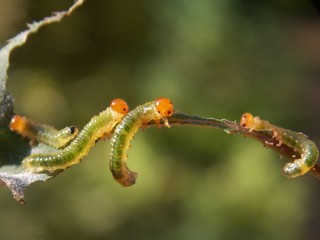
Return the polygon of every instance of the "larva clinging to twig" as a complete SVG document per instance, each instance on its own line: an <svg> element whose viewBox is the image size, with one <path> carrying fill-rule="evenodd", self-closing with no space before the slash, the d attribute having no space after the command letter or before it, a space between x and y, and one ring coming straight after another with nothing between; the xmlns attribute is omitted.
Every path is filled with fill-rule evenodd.
<svg viewBox="0 0 320 240"><path fill-rule="evenodd" d="M319 151L317 147L314 142L309 139L306 135L286 129L278 127L272 124L267 121L263 120L256 116L254 117L249 113L244 113L240 120L240 125L253 131L263 131L270 132L274 138L278 141L278 145L284 144L291 148L295 151L300 154L300 158L294 160L294 162L287 163L283 169L283 174L289 178L300 176L306 173L313 168L317 161L319 155Z"/></svg>
<svg viewBox="0 0 320 240"><path fill-rule="evenodd" d="M154 101L141 105L137 107L133 110L128 113L117 126L114 131L114 134L111 140L110 163L110 169L116 181L117 181L123 186L129 186L134 184L137 176L137 173L130 171L127 166L125 162L127 158L127 151L130 145L130 142L134 135L141 127L146 126L148 122L153 121L160 122L160 120L164 120L165 126L169 127L166 117L170 116L173 112L173 105L171 101L167 98L159 98Z"/></svg>

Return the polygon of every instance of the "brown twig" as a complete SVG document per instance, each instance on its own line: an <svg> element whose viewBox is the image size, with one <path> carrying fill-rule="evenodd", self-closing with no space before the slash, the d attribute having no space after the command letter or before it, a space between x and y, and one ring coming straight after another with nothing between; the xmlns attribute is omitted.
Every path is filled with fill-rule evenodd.
<svg viewBox="0 0 320 240"><path fill-rule="evenodd" d="M300 158L300 153L297 152L292 148L284 144L279 144L278 140L273 137L273 135L268 132L264 131L249 131L249 129L242 127L234 121L230 121L225 119L219 119L202 117L194 115L189 115L181 113L175 113L170 117L168 119L170 126L188 126L205 127L223 130L230 134L240 134L246 137L254 139L260 142L265 146L276 151L282 156L291 160L295 159ZM309 172L313 176L320 180L320 167L317 163ZM158 124L154 122L150 122L148 126L158 126Z"/></svg>

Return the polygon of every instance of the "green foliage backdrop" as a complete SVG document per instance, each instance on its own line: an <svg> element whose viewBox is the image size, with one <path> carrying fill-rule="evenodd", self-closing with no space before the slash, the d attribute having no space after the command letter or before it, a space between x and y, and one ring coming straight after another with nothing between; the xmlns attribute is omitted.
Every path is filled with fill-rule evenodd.
<svg viewBox="0 0 320 240"><path fill-rule="evenodd" d="M319 17L311 2L299 0L289 1L192 0L162 1L98 1L90 0L61 23L45 27L30 38L27 45L13 52L9 74L8 87L15 99L15 112L58 127L75 124L80 128L95 114L104 109L111 99L117 97L125 98L132 107L160 96L170 97L178 110L188 113L237 120L243 112L249 111L280 126L303 132L320 145L319 81L320 51ZM317 239L317 229L320 222L318 215L320 194L318 181L308 176L290 180L281 175L282 161L279 156L251 140L214 130L176 127L169 130L151 129L138 134L129 153L128 165L140 173L137 184L129 188L122 188L113 180L108 168L109 142L100 142L83 162L44 184L36 184L26 192L27 206L18 205L5 188L0 189L0 208L2 219L0 239L236 239ZM25 28L25 23L41 19L52 12L67 9L73 1L32 1L0 0L0 39L1 43Z"/></svg>

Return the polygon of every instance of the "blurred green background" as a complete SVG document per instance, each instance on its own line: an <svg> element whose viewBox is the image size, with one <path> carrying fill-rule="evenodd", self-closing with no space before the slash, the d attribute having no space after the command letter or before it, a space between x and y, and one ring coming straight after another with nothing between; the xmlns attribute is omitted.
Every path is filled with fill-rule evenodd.
<svg viewBox="0 0 320 240"><path fill-rule="evenodd" d="M160 96L171 97L177 110L187 113L232 120L238 120L243 112L249 111L280 126L304 132L320 146L320 96L320 17L312 1L296 0L243 1L239 0L189 0L163 1L143 0L134 1L112 0L101 1L89 0L70 17L60 23L45 27L31 37L25 46L13 52L9 74L8 89L15 96L15 112L60 128L74 124L81 128L91 117L105 108L114 97L121 97L127 100L131 108ZM27 205L21 206L13 200L8 188L0 188L0 209L2 221L0 225L0 239L174 239L262 239L319 239L320 182L310 176L289 180L282 176L281 169L285 162L275 153L252 140L215 130L185 127L176 127L169 129L150 129L137 135L129 152L129 167L139 173L137 184L129 188L123 188L114 181L108 169L109 141L100 142L81 163L48 182L35 184L25 192ZM67 8L74 1L38 1L0 0L0 42L4 45L6 40L26 28L26 24Z"/></svg>

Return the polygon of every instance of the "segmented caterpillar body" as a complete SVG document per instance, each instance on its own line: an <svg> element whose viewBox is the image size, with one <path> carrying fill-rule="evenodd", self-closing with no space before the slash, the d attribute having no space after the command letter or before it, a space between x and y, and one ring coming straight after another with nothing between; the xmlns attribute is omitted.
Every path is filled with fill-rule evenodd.
<svg viewBox="0 0 320 240"><path fill-rule="evenodd" d="M25 137L29 137L32 141L41 142L55 148L61 148L68 144L78 133L78 129L74 126L68 127L58 130L53 127L46 125L30 120L25 117L18 115L14 115L11 120L10 125L10 129Z"/></svg>
<svg viewBox="0 0 320 240"><path fill-rule="evenodd" d="M22 163L25 168L30 171L35 172L41 172L46 171L52 174L54 171L67 168L74 164L77 164L83 157L87 155L91 147L95 145L96 141L100 139L110 135L114 127L120 122L123 117L127 113L129 109L125 101L121 99L114 99L109 107L98 115L93 117L87 125L81 130L77 136L68 146L63 149L58 151L51 154L34 154L29 156L24 159Z"/></svg>
<svg viewBox="0 0 320 240"><path fill-rule="evenodd" d="M143 105L141 105L129 112L117 126L114 131L114 134L111 140L110 163L110 169L112 173L114 178L123 186L129 186L134 184L137 176L137 173L130 171L125 162L127 158L127 151L130 145L130 142L134 135L141 127L146 126L147 123L151 121L157 121L164 120L164 124L169 127L166 117L170 116L173 112L173 105L169 99L165 98L159 98L155 101L149 102Z"/></svg>
<svg viewBox="0 0 320 240"><path fill-rule="evenodd" d="M291 148L295 151L300 154L300 158L293 161L295 162L288 163L284 166L283 171L284 175L290 178L300 176L306 173L313 168L317 161L319 155L319 151L317 147L313 141L309 140L307 136L301 133L296 132L286 129L275 126L267 121L263 120L256 116L254 118L251 113L246 113L241 116L240 125L253 131L265 131L269 132L274 135L272 136L278 141L278 145L284 144Z"/></svg>

